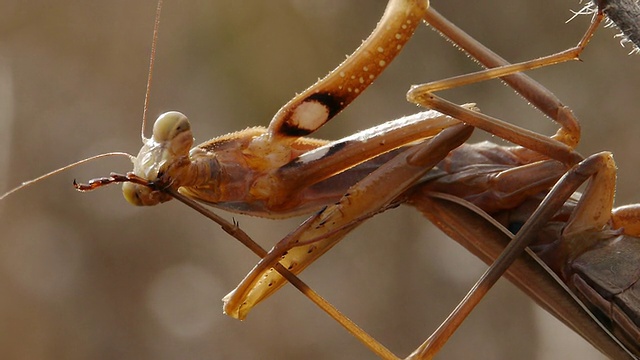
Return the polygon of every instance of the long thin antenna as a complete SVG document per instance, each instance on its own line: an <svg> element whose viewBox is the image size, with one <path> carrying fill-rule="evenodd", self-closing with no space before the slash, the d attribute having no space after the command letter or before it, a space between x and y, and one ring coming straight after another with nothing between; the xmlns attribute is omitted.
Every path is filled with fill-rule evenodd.
<svg viewBox="0 0 640 360"><path fill-rule="evenodd" d="M0 195L0 201L12 194L44 179L85 163L92 161L96 159L115 156L121 156L128 157L132 161L136 160L134 156L124 152L108 152L110 153L99 154L73 163L47 173L38 177L34 179L23 182L22 184Z"/></svg>
<svg viewBox="0 0 640 360"><path fill-rule="evenodd" d="M147 117L150 95L153 73L156 52L156 48L159 29L161 9L163 0L158 0L155 19L154 27L151 50L149 66L149 70L147 83L143 111L141 132L141 136L143 143L147 140L144 135Z"/></svg>

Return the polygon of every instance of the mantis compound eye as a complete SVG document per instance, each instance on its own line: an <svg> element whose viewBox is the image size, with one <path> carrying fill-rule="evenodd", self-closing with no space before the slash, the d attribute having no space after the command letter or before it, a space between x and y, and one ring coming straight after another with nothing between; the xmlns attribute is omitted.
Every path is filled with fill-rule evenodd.
<svg viewBox="0 0 640 360"><path fill-rule="evenodd" d="M153 129L153 135L151 139L146 140L138 155L134 160L134 174L148 181L157 181L160 176L165 173L166 169L188 157L189 151L193 144L193 136L189 121L186 116L179 112L172 111L163 114L155 121ZM169 200L170 196L160 191L138 183L124 182L123 187L123 195L129 203L139 206L151 206Z"/></svg>
<svg viewBox="0 0 640 360"><path fill-rule="evenodd" d="M156 200L154 201L153 191L149 188L138 184L130 183L124 183L122 187L123 195L128 202L133 205L137 206L141 206L154 205L160 202Z"/></svg>
<svg viewBox="0 0 640 360"><path fill-rule="evenodd" d="M160 115L153 125L153 139L157 142L162 142L171 141L181 134L186 132L190 132L191 128L188 118L182 113L174 111L170 111Z"/></svg>
<svg viewBox="0 0 640 360"><path fill-rule="evenodd" d="M147 198L146 194L142 194L145 192L137 189L141 186L131 183L124 183L122 187L123 195L128 202L133 205L138 206L142 206L145 204L143 199ZM146 191L150 191L149 189Z"/></svg>
<svg viewBox="0 0 640 360"><path fill-rule="evenodd" d="M161 191L156 190L147 186L130 182L125 182L122 187L123 195L130 204L137 206L153 206L167 201L171 199L171 196Z"/></svg>
<svg viewBox="0 0 640 360"><path fill-rule="evenodd" d="M156 161L161 159L166 160L174 158L178 156L186 156L193 145L194 140L189 120L184 114L175 111L171 111L163 114L158 117L153 126L152 146L149 146L150 149L158 148L162 149L163 154L159 158L156 154Z"/></svg>

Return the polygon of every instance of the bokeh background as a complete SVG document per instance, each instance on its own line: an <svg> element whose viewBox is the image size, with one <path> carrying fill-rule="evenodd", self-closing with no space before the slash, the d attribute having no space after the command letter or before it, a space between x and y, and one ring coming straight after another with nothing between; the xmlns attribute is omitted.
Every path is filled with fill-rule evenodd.
<svg viewBox="0 0 640 360"><path fill-rule="evenodd" d="M131 169L126 159L100 160L49 178L0 202L0 353L3 359L347 359L375 357L289 285L260 306L243 323L222 315L220 299L235 286L258 259L210 222L177 202L151 208L134 208L124 201L117 186L85 194L76 193L70 183ZM119 150L137 153L140 146L139 132L156 1L0 0L0 191L77 160L102 152ZM369 34L384 9L385 0L168 1L164 5L150 113L152 118L167 110L179 110L190 116L198 143L218 135L256 125L265 125L284 102L333 68ZM486 267L437 230L411 208L401 207L370 220L302 275L309 284L394 351L405 356L430 334ZM613 29L600 29L580 63L563 64L531 73L575 110L583 125L582 154L613 150L619 167L617 204L638 202L638 159L640 59L621 47ZM507 281L501 281L444 349L442 358L531 359L567 358L600 359L604 356L534 305ZM432 1L434 7L509 60L520 61L562 50L576 43L589 22L587 15L565 23L583 5L573 0ZM478 67L434 32L423 25L401 55L360 99L317 135L331 140L418 110L404 100L406 89L413 84L473 71ZM444 92L444 96L458 102L476 102L483 111L551 135L556 127L498 81ZM225 214L238 220L242 228L267 248L294 228L302 219L275 221Z"/></svg>

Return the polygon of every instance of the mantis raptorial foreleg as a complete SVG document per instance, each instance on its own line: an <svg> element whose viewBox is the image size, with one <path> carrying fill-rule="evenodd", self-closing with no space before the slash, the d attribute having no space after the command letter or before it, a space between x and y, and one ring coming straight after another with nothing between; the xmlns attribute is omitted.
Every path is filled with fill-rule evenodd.
<svg viewBox="0 0 640 360"><path fill-rule="evenodd" d="M454 118L460 118L464 121L524 145L538 144L537 139L543 139L544 148L558 156L554 151L559 151L559 157L565 159L569 166L582 158L568 146L560 142L509 124L463 107L442 100L435 103L440 111L447 112ZM317 240L323 239L323 235L304 234L304 230L297 230L293 236L294 240L285 240L286 246L282 249L277 246L273 249L274 255L267 260L262 261L242 283L232 296L227 298L226 312L242 319L248 310L263 298L282 285L282 281L268 278L264 281L260 280L273 264L296 242L309 243L309 240L300 240L299 236ZM547 90L522 74L516 74L516 89L528 97L538 101L534 102L550 112L547 100L561 109L560 115L553 118L562 124L568 123L567 128L574 128L572 137L579 137L577 130L577 123L568 110ZM546 63L535 60L530 63L507 67L480 73L484 76L471 75L470 80L454 81L456 85L482 80L483 76L489 79L499 76L506 76L530 67L542 66ZM431 88L440 89L447 88L452 81L444 80L444 85L439 84L413 87L408 96L415 102L423 101L427 97L434 98L430 93ZM573 59L584 47L599 24L601 17L596 17L578 46L568 59ZM459 42L465 47L471 42L463 32L449 24L449 31L454 41ZM483 48L475 51L481 61L489 62L490 58L493 62L486 66L495 65L497 60L491 55L496 55ZM315 254L304 261L300 259L289 260L285 256L282 261L291 261L300 271L316 258ZM535 193L543 190L555 182L557 178L551 177L532 190ZM445 23L444 19L433 10L429 9L427 18L439 23ZM262 294L265 288L269 290L265 293L251 300L244 299L255 288L264 288L257 293ZM376 211L371 209L347 218L348 222L352 223L360 216L364 217ZM559 57L552 55L552 60ZM447 147L447 152L454 147ZM298 250L303 253L308 250ZM552 61L548 65L556 63ZM247 309L241 311L241 307ZM429 106L434 105L432 101ZM394 195L398 196L401 192Z"/></svg>

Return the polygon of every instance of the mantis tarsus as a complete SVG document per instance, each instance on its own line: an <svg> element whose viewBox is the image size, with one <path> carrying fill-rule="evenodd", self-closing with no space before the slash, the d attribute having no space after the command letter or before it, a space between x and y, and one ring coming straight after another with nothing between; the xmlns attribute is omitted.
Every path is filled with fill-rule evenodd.
<svg viewBox="0 0 640 360"><path fill-rule="evenodd" d="M104 203L104 201L109 201L103 199L90 201L90 203L83 206L77 207L72 206L68 204L67 200L53 198L51 201L57 201L60 203L65 204L65 208L67 209L68 213L67 217L71 218L74 224L74 227L77 220L73 220L74 217L79 216L78 213L85 211L95 211L94 206L96 202ZM249 264L253 262L253 257L246 257L246 263L242 266L238 266L242 268L240 269L230 270L232 271L236 271L236 273L233 277L232 275L229 280L225 280L225 284L220 292L221 294L232 285L233 282L237 280L243 271L250 266ZM403 95L407 85L408 84L416 82L416 78L419 76L415 74L415 70L412 70L408 76L410 80L403 81L401 86L397 91L398 95L398 103L403 102ZM136 100L140 97L138 95L141 91L136 92L132 90L128 100L127 101L134 107L129 111L136 114L139 112L138 110L140 106L140 102ZM63 188L69 185L63 180L58 184L53 184L46 186L47 196L51 196L52 189L56 189ZM469 95L464 98L463 102L464 101L474 101L482 104L484 110L490 101L483 101L479 99L473 95ZM89 117L94 115L93 112L100 112L99 110L93 109L84 113L81 111L78 112L86 119L80 124L85 124L90 122ZM143 255L147 251L145 247L150 246L148 241L144 243L145 249L141 249L139 254L135 256L138 258L134 260L133 259L132 264L139 264L135 266L140 266L140 257L144 257ZM116 243L126 247L130 250L130 247L135 246L144 246L141 244L137 244L129 239L128 241L117 241ZM154 94L153 103L157 104L165 101L162 98L161 92L154 88ZM223 131L217 130L213 131L205 131L205 133L217 134L226 132L232 130L236 130L240 127L237 125L233 125L227 129L221 130ZM370 126L371 124L370 119L372 118L368 115L361 115L358 117L362 117L362 124L360 127ZM108 195L115 197L117 202L116 209L118 210L113 210L116 214L122 212L122 205L119 196L113 196L113 193ZM244 252L239 250L237 255L228 255L229 250L225 250L220 252L225 252L225 257L232 257L240 259L244 256ZM208 243L210 234L205 235L195 235L191 238L202 239L202 243ZM312 75L312 77L317 75L322 74L335 63L335 60L328 63L330 64L324 67L324 68L317 71L317 74ZM286 95L283 96L283 99L290 95L292 91L291 89L298 89L302 87L307 83L305 82L297 86L292 86L290 90L286 91ZM544 43L544 50L534 52L533 56L542 53L547 53L549 49L547 48L552 46ZM575 101L568 99L564 96L561 97L566 100L566 102L572 105L573 109L579 112L579 109L576 108ZM156 75L157 82L155 86L161 86L162 76L160 70ZM606 97L599 95L599 101L604 105L602 106L607 106L608 102ZM567 34L567 42L564 42L561 46L566 46L567 43L572 43L576 37L571 37ZM129 124L131 124L130 130L128 133L134 132L138 125L133 123L133 121L128 121ZM418 41L414 40L412 43L412 47L427 47ZM384 96L386 99L392 91L386 88L379 96ZM126 277L128 278L133 275L130 271L133 271L126 268L120 268L120 271L125 272L125 270L129 270L126 273ZM421 338L424 333L422 330L415 330L416 338L417 339ZM141 54L140 59L141 68L146 67L143 64L143 60L146 61L146 54ZM381 117L375 116L381 122L387 119L389 119L397 115L390 115L386 117ZM20 161L24 161L25 158L39 158L36 156L30 157L23 153L20 153L21 157ZM611 116L612 119L624 119L630 117L627 115L622 115L618 116ZM357 38L362 38L370 28L370 24L364 27L364 32ZM17 175L12 175L18 179L22 179L27 177L30 175L25 175L23 176L19 173L14 173ZM203 99L207 100L215 98L215 95L207 96L199 94ZM168 239L166 243L161 240L154 240L154 243L162 245L163 244L170 244ZM588 137L590 133L587 131L585 131L585 138L582 143L589 143ZM145 45L147 41L148 33L143 33L144 38L140 41ZM111 240L118 237L114 236L110 236L108 241L105 242L112 245L115 240ZM190 116L193 120L198 117L197 113L190 111ZM625 164L620 158L620 151L617 152L617 159L619 164ZM588 103L590 104L585 105L585 111L591 111L592 103ZM87 170L87 175L92 176L96 174L95 170ZM249 226L250 228L249 220L243 220L242 223L243 227ZM18 210L14 210L16 205L10 205L10 209L14 212L19 214L19 206ZM171 31L166 27L163 30L163 36L167 35ZM144 79L140 80L135 83L142 89L142 84L144 83ZM257 123L253 120L247 120L246 125L253 125ZM434 56L439 56L431 54L432 55L421 55L417 58L427 58L430 56L432 57ZM217 296L214 300L216 301L212 306L217 314L218 309L215 305L217 302ZM423 279L419 281L424 281L423 276L425 276L425 272L420 272L418 277ZM341 125L350 122L347 119L341 118ZM223 52L228 56L232 56L231 51L227 49ZM297 322L287 326L295 327L302 326ZM349 46L342 50L339 52L346 52L350 50L352 46ZM273 111L265 111L266 120ZM184 106L174 105L176 102L172 103L172 107L187 108ZM164 19L164 26L166 26L172 21ZM203 118L211 119L210 115L210 111L208 111L208 116L199 116ZM291 222L289 225L285 225L283 229L290 229L292 226ZM393 229L395 225L390 225L382 227L384 228ZM620 178L623 179L631 176L622 174L621 173ZM319 276L330 276L325 273L319 271ZM22 217L27 221L28 219L28 215L22 213ZM114 126L110 125L107 127L109 131L113 131ZM56 114L52 114L45 117L51 122L51 117ZM116 291L114 295L117 299L121 296L125 297L128 295L122 295L118 296ZM443 76L435 74L430 78L438 78ZM572 67L571 66L566 66L562 68L562 72L563 71ZM161 45L160 47L161 51L164 48L170 47L166 45ZM375 19L380 10L378 9L372 19ZM102 173L104 168L103 166L100 166L100 170L97 173ZM119 237L124 238L122 231L119 231ZM182 232L179 232L182 238L188 238L189 236L182 235ZM162 52L160 52L159 55L159 61L161 62L162 57ZM427 328L427 326L423 326L423 324L419 324L421 329ZM406 346L409 347L416 342L412 341ZM411 58L410 63L414 63L416 58ZM201 128L200 121L198 121L198 125L196 125L200 130ZM106 146L105 149L112 149L114 146ZM37 138L46 138L44 135L38 136L36 135ZM34 201L27 200L29 201L24 201L24 203L33 203ZM107 213L108 214L101 215L104 217L113 216ZM239 118L244 116L238 115L237 116L233 116L233 118ZM118 133L122 133L123 134L128 132L126 131L119 131L118 129ZM505 118L510 119L514 116L509 117L509 115L505 115ZM388 235L396 235L395 230ZM118 116L113 116L108 119L109 121ZM133 148L137 145L127 146L127 148ZM138 227L139 223L134 226L132 224L131 228ZM84 244L85 242L89 242L87 238L87 241L83 241L83 242L83 246L90 246ZM87 236L91 235L93 238L93 233L88 232ZM388 259L392 259L393 255L388 255ZM286 66L286 69L293 68L292 66ZM552 21L549 20L545 20L545 24ZM455 74L459 73L461 71L456 71L452 73ZM381 85L383 80L378 83L381 87L384 85ZM286 342L284 342L281 348L285 347ZM165 12L165 14L170 14L170 10ZM207 223L207 229L207 233L210 228ZM17 238L21 238L17 235L11 235ZM624 189L624 185L621 185L619 188ZM242 343L247 343L251 341L246 340ZM628 69L630 68L626 67L627 71L634 73ZM584 70L580 67L580 74ZM110 77L108 75L106 76L103 75L102 78ZM616 96L612 96L613 100L616 100ZM66 129L63 127L58 125L58 128ZM610 146L603 146L601 147L613 148ZM584 153L589 153L589 151L585 149ZM251 330L246 330L247 334L251 332ZM432 53L437 53L437 51L431 50ZM43 106L44 109L49 109L49 107ZM624 78L626 82L627 78L628 80L628 75ZM274 5L272 6L274 9L278 7ZM553 11L549 9L549 13L553 13ZM207 67L211 66L211 64L207 63ZM621 168L624 169L624 165L620 165ZM208 260L206 262L207 264L212 261ZM581 116L581 119L584 120L584 116ZM67 156L67 158L72 157L76 157L74 156ZM373 274L376 272L366 273L369 274ZM295 296L287 296L286 298L293 297ZM501 106L503 106L502 99L501 100ZM26 118L32 119L28 115ZM161 216L158 212L156 216ZM448 311L448 307L443 311ZM258 322L258 320L251 320L255 322ZM391 320L387 319L388 320L382 322L387 322ZM167 8L170 9L170 5L168 5ZM459 57L459 54L453 54ZM356 248L352 251L358 251ZM409 292L414 290L405 290ZM398 321L399 325L401 322L399 319ZM359 347L359 344L356 344L356 347ZM404 112L412 111L413 110L408 110ZM425 59L424 61L426 64L427 60ZM86 88L83 92L87 92ZM364 102L367 100L363 100L360 102ZM22 226L23 230L26 226ZM49 234L46 238L50 238ZM276 236L273 238L277 238L280 236ZM229 261L229 259L221 261ZM216 275L219 271L215 271ZM248 327L244 323L245 328ZM227 325L232 327L235 325ZM344 336L341 332L340 336ZM419 79L423 78L420 75ZM575 88L580 87L578 86L574 86ZM37 115L32 117L37 118ZM118 138L122 135L117 135ZM55 146L51 145L52 149ZM82 175L77 177L82 178ZM104 196L105 199L109 196ZM163 213L167 210L162 210ZM123 228L127 225L122 225ZM103 121L105 122L108 120L106 119ZM341 133L343 136L344 134L342 131ZM419 218L416 217L417 222ZM175 241L173 238L171 242ZM144 255L149 256L154 257L151 255ZM421 260L416 259L417 262ZM233 267L237 266L235 263ZM560 13L564 13L564 10ZM206 40L202 41L206 43ZM391 77L394 75L388 75ZM97 79L95 83L98 83ZM114 99L112 102L116 102ZM411 109L408 106L407 109ZM629 130L628 133L632 133ZM131 211L126 209L125 211ZM53 238L56 236L50 236ZM423 239L418 241L424 241ZM176 244L171 246L177 246ZM204 259L202 263L205 263ZM220 264L215 266L221 266ZM397 275L401 277L403 275ZM426 304L426 301L422 304ZM68 130L66 133L69 134ZM552 37L551 35L547 37ZM515 40L520 40L519 38ZM356 43L359 41L357 39ZM590 62L588 60L587 64ZM609 120L612 122L614 120ZM44 194L40 196L45 196ZM133 280L132 278L128 280ZM274 106L277 108L277 105ZM103 226L107 227L108 225ZM284 230L281 232L284 233ZM504 340L499 341L503 342ZM348 10L344 10L345 12ZM561 18L565 18L564 16ZM523 29L523 33L525 32ZM221 53L221 51L217 50ZM147 50L143 51L143 53ZM127 64L128 66L131 64ZM43 116L39 116L42 118ZM136 140L134 136L134 140ZM93 227L94 229L97 227ZM140 234L142 235L142 231ZM278 351L282 351L281 349ZM82 209L84 210L77 210ZM347 355L344 356L348 357ZM562 28L565 29L565 27ZM596 74L593 75L596 76ZM91 91L88 92L91 93ZM89 153L89 151L86 152ZM126 282L123 283L126 284ZM415 296L418 297L418 295ZM255 346L258 347L258 345Z"/></svg>

